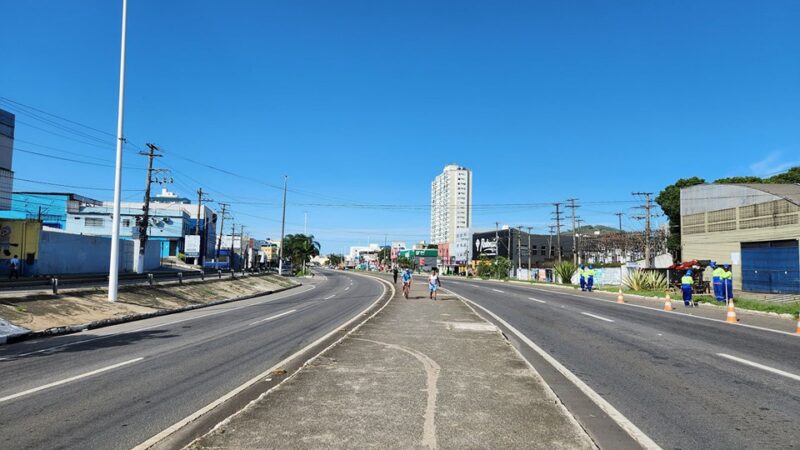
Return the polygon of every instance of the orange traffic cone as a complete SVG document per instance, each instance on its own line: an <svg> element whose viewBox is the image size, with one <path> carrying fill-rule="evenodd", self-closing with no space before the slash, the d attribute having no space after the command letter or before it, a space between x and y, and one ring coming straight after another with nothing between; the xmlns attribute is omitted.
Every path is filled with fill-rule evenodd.
<svg viewBox="0 0 800 450"><path fill-rule="evenodd" d="M617 301L615 302L620 303L625 303L623 297L623 293L621 287L618 292Z"/></svg>
<svg viewBox="0 0 800 450"><path fill-rule="evenodd" d="M797 328L796 329L796 334L800 335L800 316L798 316Z"/></svg>
<svg viewBox="0 0 800 450"><path fill-rule="evenodd" d="M733 299L729 299L728 302L727 313L726 322L731 323L736 325L737 321L734 304Z"/></svg>
<svg viewBox="0 0 800 450"><path fill-rule="evenodd" d="M671 300L669 292L667 290L666 294L664 307L664 311L672 311L673 309L671 304Z"/></svg>

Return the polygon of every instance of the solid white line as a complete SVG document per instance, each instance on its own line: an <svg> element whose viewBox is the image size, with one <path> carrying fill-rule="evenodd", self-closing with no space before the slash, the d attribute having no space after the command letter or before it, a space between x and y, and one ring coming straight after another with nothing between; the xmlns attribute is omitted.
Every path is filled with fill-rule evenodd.
<svg viewBox="0 0 800 450"><path fill-rule="evenodd" d="M64 379L14 394L0 398L0 403L15 399L27 395L57 386L61 385L97 374L140 361L144 357L140 357L134 359L119 363L99 369L79 375Z"/></svg>
<svg viewBox="0 0 800 450"><path fill-rule="evenodd" d="M346 328L379 302L387 292L387 285L391 288L392 294L386 304L358 325L346 333L339 339L306 361L307 364L343 340L384 309L395 295L396 291L393 285L386 282L382 284L383 290L376 300L360 313L341 325L336 327L330 332L284 359L274 366L244 383L233 390L147 440L133 448L133 450L143 450L148 449L179 430L259 381L271 375L272 371L280 368L336 333L342 328ZM291 377L286 378L269 390L261 395L255 402L267 395ZM231 418L217 424L217 428ZM380 282L380 279L374 278Z"/></svg>
<svg viewBox="0 0 800 450"><path fill-rule="evenodd" d="M491 290L492 290L499 293L505 293L504 291L497 289L492 288Z"/></svg>
<svg viewBox="0 0 800 450"><path fill-rule="evenodd" d="M588 397L613 420L635 440L646 449L661 449L658 445L608 402L559 362L549 354L538 346L525 335L519 331L495 314L477 303L462 296L454 293L458 297L467 302L479 308L487 313L513 333L522 341L549 363Z"/></svg>
<svg viewBox="0 0 800 450"><path fill-rule="evenodd" d="M529 300L535 301L541 303L546 303L546 301L538 299L532 297L528 297Z"/></svg>
<svg viewBox="0 0 800 450"><path fill-rule="evenodd" d="M747 360L723 353L717 353L718 356L725 358L747 365L763 370L768 371L800 382L800 376L782 370L776 369L771 367Z"/></svg>
<svg viewBox="0 0 800 450"><path fill-rule="evenodd" d="M167 322L127 331L123 331L59 345L25 353L10 355L0 359L0 361L12 359L50 351L80 344L143 331L175 324L210 316L226 312L229 312L248 307L257 306L277 300L311 291L317 287L314 285L308 285L309 289L302 290L302 285L297 290L285 291L274 294L281 297L270 297L263 301L230 308L224 308L226 304L216 305L225 309L218 310L204 314ZM198 309L175 313L177 314L194 312ZM288 292L288 295L280 295L286 292ZM253 300L253 299L242 300L242 301ZM159 317L154 317L150 319L156 319Z"/></svg>
<svg viewBox="0 0 800 450"><path fill-rule="evenodd" d="M336 296L335 294L324 298L324 300L326 300L334 298Z"/></svg>
<svg viewBox="0 0 800 450"><path fill-rule="evenodd" d="M581 312L581 314L601 320L612 323L615 321L610 319L596 315L585 312Z"/></svg>
<svg viewBox="0 0 800 450"><path fill-rule="evenodd" d="M286 311L282 313L253 322L250 324L251 326L257 324L275 319L298 311L295 309L292 310Z"/></svg>

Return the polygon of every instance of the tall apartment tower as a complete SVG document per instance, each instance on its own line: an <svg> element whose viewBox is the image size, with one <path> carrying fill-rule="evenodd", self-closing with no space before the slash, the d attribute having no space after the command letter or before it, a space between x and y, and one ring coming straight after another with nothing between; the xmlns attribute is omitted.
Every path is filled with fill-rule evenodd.
<svg viewBox="0 0 800 450"><path fill-rule="evenodd" d="M446 165L442 173L433 180L431 187L431 243L435 244L456 242L456 229L472 227L472 172L467 168L457 165Z"/></svg>
<svg viewBox="0 0 800 450"><path fill-rule="evenodd" d="M11 200L13 189L13 183L14 173L12 168L14 141L15 119L15 115L0 108L0 210L11 210Z"/></svg>

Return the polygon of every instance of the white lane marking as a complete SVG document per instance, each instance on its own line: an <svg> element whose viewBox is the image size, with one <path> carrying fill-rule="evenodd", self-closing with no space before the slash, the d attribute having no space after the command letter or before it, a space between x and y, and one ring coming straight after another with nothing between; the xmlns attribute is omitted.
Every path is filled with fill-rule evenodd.
<svg viewBox="0 0 800 450"><path fill-rule="evenodd" d="M549 354L538 346L525 335L509 324L498 316L482 306L458 294L453 293L458 297L472 305L479 308L487 313L513 333L522 341L549 363L588 397L602 410L635 440L646 449L661 449L657 444L608 402L559 362Z"/></svg>
<svg viewBox="0 0 800 450"><path fill-rule="evenodd" d="M543 303L543 304L547 302L546 301L538 299L532 297L528 297L528 299L536 302Z"/></svg>
<svg viewBox="0 0 800 450"><path fill-rule="evenodd" d="M258 375L216 400L133 448L133 450L147 450L161 441L233 397L262 379L270 377L273 370L280 368L325 340L342 329L347 327L380 302L387 291L387 285L391 289L392 294L384 305L362 322L351 329L340 338L324 349L309 359L306 363L310 362L327 351L357 330L365 323L374 317L386 307L396 295L396 290L394 286L387 282L377 279L382 284L383 290L376 300L360 313L341 325L336 327L328 333L289 356L264 372ZM292 376L289 376L260 396L255 401L259 400L272 392ZM238 413L217 424L215 428L224 424Z"/></svg>
<svg viewBox="0 0 800 450"><path fill-rule="evenodd" d="M268 321L291 314L297 311L298 310L294 309L292 310L286 311L282 313L265 318L251 323L250 326L257 324Z"/></svg>
<svg viewBox="0 0 800 450"><path fill-rule="evenodd" d="M277 300L311 291L317 287L314 285L308 285L310 289L301 290L302 286L296 291L286 291L275 294L281 297L269 298L264 301L243 305L231 308L225 308L226 304L216 305L224 308L219 310L205 314L190 317L169 322L161 323L145 327L127 331L123 331L59 345L25 353L10 355L0 359L0 361L12 359L50 351L80 344L143 331L184 322L214 315L226 312L229 312L248 307L257 306ZM280 295L285 292L289 292L289 295ZM185 313L196 311L196 310L185 311Z"/></svg>
<svg viewBox="0 0 800 450"><path fill-rule="evenodd" d="M349 286L344 289L346 291L347 291L351 288Z"/></svg>
<svg viewBox="0 0 800 450"><path fill-rule="evenodd" d="M326 300L334 298L336 296L335 294L324 298L324 300Z"/></svg>
<svg viewBox="0 0 800 450"><path fill-rule="evenodd" d="M492 290L499 293L505 293L504 291L497 289L492 288L491 290Z"/></svg>
<svg viewBox="0 0 800 450"><path fill-rule="evenodd" d="M612 323L615 321L614 320L603 317L585 312L581 312L581 314L601 320Z"/></svg>
<svg viewBox="0 0 800 450"><path fill-rule="evenodd" d="M675 315L722 323L728 323L723 319L718 319L684 313L677 311L664 311L662 307L654 307L629 303L620 304L613 300L596 297L590 297L564 292L559 292L548 289L532 287L530 289L557 295L565 295L575 297L582 299L592 299L625 307L632 307L650 310L669 315L675 316ZM737 327L742 327L782 334L795 337L800 336L795 333L772 329L753 325L745 324L739 322Z"/></svg>
<svg viewBox="0 0 800 450"><path fill-rule="evenodd" d="M792 373L777 369L764 365L744 359L723 353L717 353L718 356L738 362L747 365L795 380L800 382L800 376Z"/></svg>
<svg viewBox="0 0 800 450"><path fill-rule="evenodd" d="M0 403L15 399L27 395L74 381L111 370L130 364L137 362L143 359L143 357L137 358L105 367L89 372L64 379L14 394L0 398Z"/></svg>

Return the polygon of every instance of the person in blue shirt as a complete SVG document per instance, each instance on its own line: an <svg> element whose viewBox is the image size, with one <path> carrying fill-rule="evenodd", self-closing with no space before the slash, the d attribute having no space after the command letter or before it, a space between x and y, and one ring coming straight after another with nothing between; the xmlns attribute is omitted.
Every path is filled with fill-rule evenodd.
<svg viewBox="0 0 800 450"><path fill-rule="evenodd" d="M592 292L595 272L592 264L589 264L588 269L586 269L584 273L586 280L586 284L587 290L588 292Z"/></svg>
<svg viewBox="0 0 800 450"><path fill-rule="evenodd" d="M694 281L692 275L692 269L686 271L684 275L681 279L681 288L683 296L684 305L688 307L690 306L694 307L695 305L692 299L693 287Z"/></svg>
<svg viewBox="0 0 800 450"><path fill-rule="evenodd" d="M402 289L404 297L408 299L411 286L412 282L412 273L410 269L406 268L402 276L403 285Z"/></svg>
<svg viewBox="0 0 800 450"><path fill-rule="evenodd" d="M578 269L579 279L581 290L581 291L585 291L586 289L586 282L584 274L584 265L580 264Z"/></svg>

